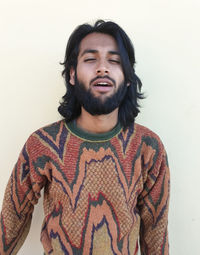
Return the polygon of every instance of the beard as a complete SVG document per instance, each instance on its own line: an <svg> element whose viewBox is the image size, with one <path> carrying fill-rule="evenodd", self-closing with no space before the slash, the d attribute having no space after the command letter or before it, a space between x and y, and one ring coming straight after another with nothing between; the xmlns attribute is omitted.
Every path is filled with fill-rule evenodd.
<svg viewBox="0 0 200 255"><path fill-rule="evenodd" d="M79 82L76 75L75 76L75 83L74 90L76 99L81 106L89 113L92 115L101 115L108 114L115 110L115 109L119 107L123 100L127 91L127 87L124 81L121 83L115 93L109 96L103 100L101 98L97 97L94 96L90 88L87 90L85 85L83 83Z"/></svg>

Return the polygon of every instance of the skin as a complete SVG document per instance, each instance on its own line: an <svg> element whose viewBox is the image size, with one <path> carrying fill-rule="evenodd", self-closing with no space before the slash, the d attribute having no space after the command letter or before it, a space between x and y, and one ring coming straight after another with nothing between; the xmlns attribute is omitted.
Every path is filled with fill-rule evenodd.
<svg viewBox="0 0 200 255"><path fill-rule="evenodd" d="M95 32L84 37L80 44L80 49L78 57L77 70L76 68L77 76L78 80L86 86L86 89L90 89L93 95L103 101L108 97L115 93L119 86L124 80L124 76L121 64L120 56L119 56L117 43L113 37L109 35ZM112 112L108 114L94 116L90 114L82 107L81 110L81 114L77 120L77 125L82 129L89 132L94 133L102 133L107 132L113 129L116 125L118 121L118 107ZM75 85L75 70L72 68L70 72L70 81L71 85ZM97 85L100 83L107 83L106 87L101 85ZM102 78L106 76L109 78Z"/></svg>

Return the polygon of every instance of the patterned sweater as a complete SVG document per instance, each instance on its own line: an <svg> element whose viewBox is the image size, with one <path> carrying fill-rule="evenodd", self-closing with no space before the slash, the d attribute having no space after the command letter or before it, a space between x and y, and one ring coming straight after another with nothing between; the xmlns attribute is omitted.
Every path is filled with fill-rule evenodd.
<svg viewBox="0 0 200 255"><path fill-rule="evenodd" d="M22 150L8 183L5 193L1 215L0 242L0 255L17 254L29 231L33 209L40 196L41 189L44 188L44 212L45 216L41 232L41 241L44 248L45 254L64 255L68 254L73 255L133 255L137 254L139 240L142 255L168 255L168 235L167 230L169 190L169 172L165 150L158 136L148 129L140 125L136 124L125 131L118 124L112 131L102 134L95 134L87 133L77 128L74 122L67 124L62 120L37 130L29 137Z"/></svg>

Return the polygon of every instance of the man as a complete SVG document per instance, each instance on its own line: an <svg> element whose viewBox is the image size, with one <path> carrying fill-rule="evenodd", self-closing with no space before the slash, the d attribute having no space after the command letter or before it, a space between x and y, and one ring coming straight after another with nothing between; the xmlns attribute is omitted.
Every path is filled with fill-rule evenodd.
<svg viewBox="0 0 200 255"><path fill-rule="evenodd" d="M135 59L133 47L130 40L124 31L116 24L112 22L97 21L94 27L86 24L80 26L74 31L69 40L66 51L63 74L66 82L67 91L59 108L59 112L63 115L65 119L39 129L30 136L21 152L6 189L1 216L1 230L0 254L16 254L25 239L29 229L34 205L37 203L42 188L44 187L44 210L45 216L41 234L41 240L46 254L82 254L86 255L119 254L137 254L139 241L142 254L149 255L168 254L168 235L167 228L169 189L169 172L165 150L158 136L148 129L133 122L139 111L138 106L138 99L144 98L140 91L141 83L134 70Z"/></svg>

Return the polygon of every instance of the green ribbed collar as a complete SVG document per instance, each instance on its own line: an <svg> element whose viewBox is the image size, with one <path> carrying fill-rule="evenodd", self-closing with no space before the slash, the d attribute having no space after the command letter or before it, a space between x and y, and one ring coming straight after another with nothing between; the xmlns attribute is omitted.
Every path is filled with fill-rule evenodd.
<svg viewBox="0 0 200 255"><path fill-rule="evenodd" d="M96 134L94 133L90 133L83 130L78 127L77 128L76 121L72 121L68 123L65 122L66 128L72 133L76 136L84 140L96 142L100 142L109 140L115 136L120 132L122 127L121 126L119 122L111 131L104 133Z"/></svg>

